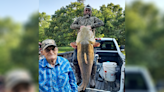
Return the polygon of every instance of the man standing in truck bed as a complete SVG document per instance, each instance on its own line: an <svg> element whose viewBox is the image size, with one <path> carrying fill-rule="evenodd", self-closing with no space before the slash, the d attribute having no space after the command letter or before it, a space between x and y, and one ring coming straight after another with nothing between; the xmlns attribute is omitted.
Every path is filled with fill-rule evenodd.
<svg viewBox="0 0 164 92"><path fill-rule="evenodd" d="M93 17L92 14L92 9L90 5L87 5L84 9L84 15L83 17L79 17L74 21L70 27L72 29L78 29L78 31L79 31L81 27L86 26L90 26L92 31L93 31L93 32L95 36L95 28L97 27L99 27L105 24L101 21L101 20L96 17ZM77 82L78 86L81 82L81 79L80 70L77 59L77 49L75 46L73 58L73 63L75 67L75 73L76 71L75 75L76 73ZM95 74L97 69L96 62L94 59L94 63L92 69L91 76L90 87L93 88L95 87Z"/></svg>

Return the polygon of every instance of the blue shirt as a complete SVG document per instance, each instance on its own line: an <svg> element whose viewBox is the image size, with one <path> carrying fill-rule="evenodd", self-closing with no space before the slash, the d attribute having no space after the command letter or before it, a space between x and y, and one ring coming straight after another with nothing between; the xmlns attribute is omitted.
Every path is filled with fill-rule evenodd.
<svg viewBox="0 0 164 92"><path fill-rule="evenodd" d="M62 57L58 56L57 55L57 59L54 67L53 67L47 62L46 58L44 58L40 60L39 61L39 92L75 92L79 91L77 89L76 79L73 71L70 65L68 60Z"/></svg>

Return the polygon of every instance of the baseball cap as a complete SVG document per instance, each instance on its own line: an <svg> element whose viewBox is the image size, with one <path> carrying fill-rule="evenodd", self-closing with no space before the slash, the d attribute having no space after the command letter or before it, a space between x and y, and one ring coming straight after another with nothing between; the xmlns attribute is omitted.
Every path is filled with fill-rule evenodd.
<svg viewBox="0 0 164 92"><path fill-rule="evenodd" d="M50 46L54 46L57 47L57 46L54 40L52 39L47 39L43 41L42 42L41 49L43 50L48 47Z"/></svg>
<svg viewBox="0 0 164 92"><path fill-rule="evenodd" d="M28 71L24 70L20 69L22 70L18 69L16 70L15 70L8 72L5 78L5 85L7 89L11 89L15 86L20 83L27 83L31 84L32 83L32 79Z"/></svg>
<svg viewBox="0 0 164 92"><path fill-rule="evenodd" d="M92 12L92 7L89 5L88 5L84 7L84 10L87 8L91 10Z"/></svg>

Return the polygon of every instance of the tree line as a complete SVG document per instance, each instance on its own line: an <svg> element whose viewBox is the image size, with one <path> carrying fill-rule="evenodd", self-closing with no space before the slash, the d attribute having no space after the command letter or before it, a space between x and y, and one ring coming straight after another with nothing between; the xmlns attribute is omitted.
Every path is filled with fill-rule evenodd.
<svg viewBox="0 0 164 92"><path fill-rule="evenodd" d="M77 30L70 29L70 26L77 17L83 16L84 7L85 7L83 3L77 2L72 2L72 3L64 7L62 7L56 11L55 12L53 15L47 15L46 12L39 13L39 40L40 42L47 38L52 39L54 39L57 43L58 46L69 46L70 42L72 42L76 40L77 32ZM104 26L102 26L98 28L96 28L96 37L109 37L116 38L119 44L124 45L125 43L125 12L120 5L115 5L112 3L109 4L100 6L100 10L99 10L92 8L92 16L96 16L97 17L104 22Z"/></svg>

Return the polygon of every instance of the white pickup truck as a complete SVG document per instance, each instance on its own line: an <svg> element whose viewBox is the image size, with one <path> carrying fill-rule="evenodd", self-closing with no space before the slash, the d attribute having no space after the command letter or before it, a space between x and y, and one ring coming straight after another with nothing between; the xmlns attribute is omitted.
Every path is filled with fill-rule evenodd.
<svg viewBox="0 0 164 92"><path fill-rule="evenodd" d="M126 66L125 71L125 91L128 92L157 92L156 88L155 87L152 79L149 73L146 68L139 66Z"/></svg>

